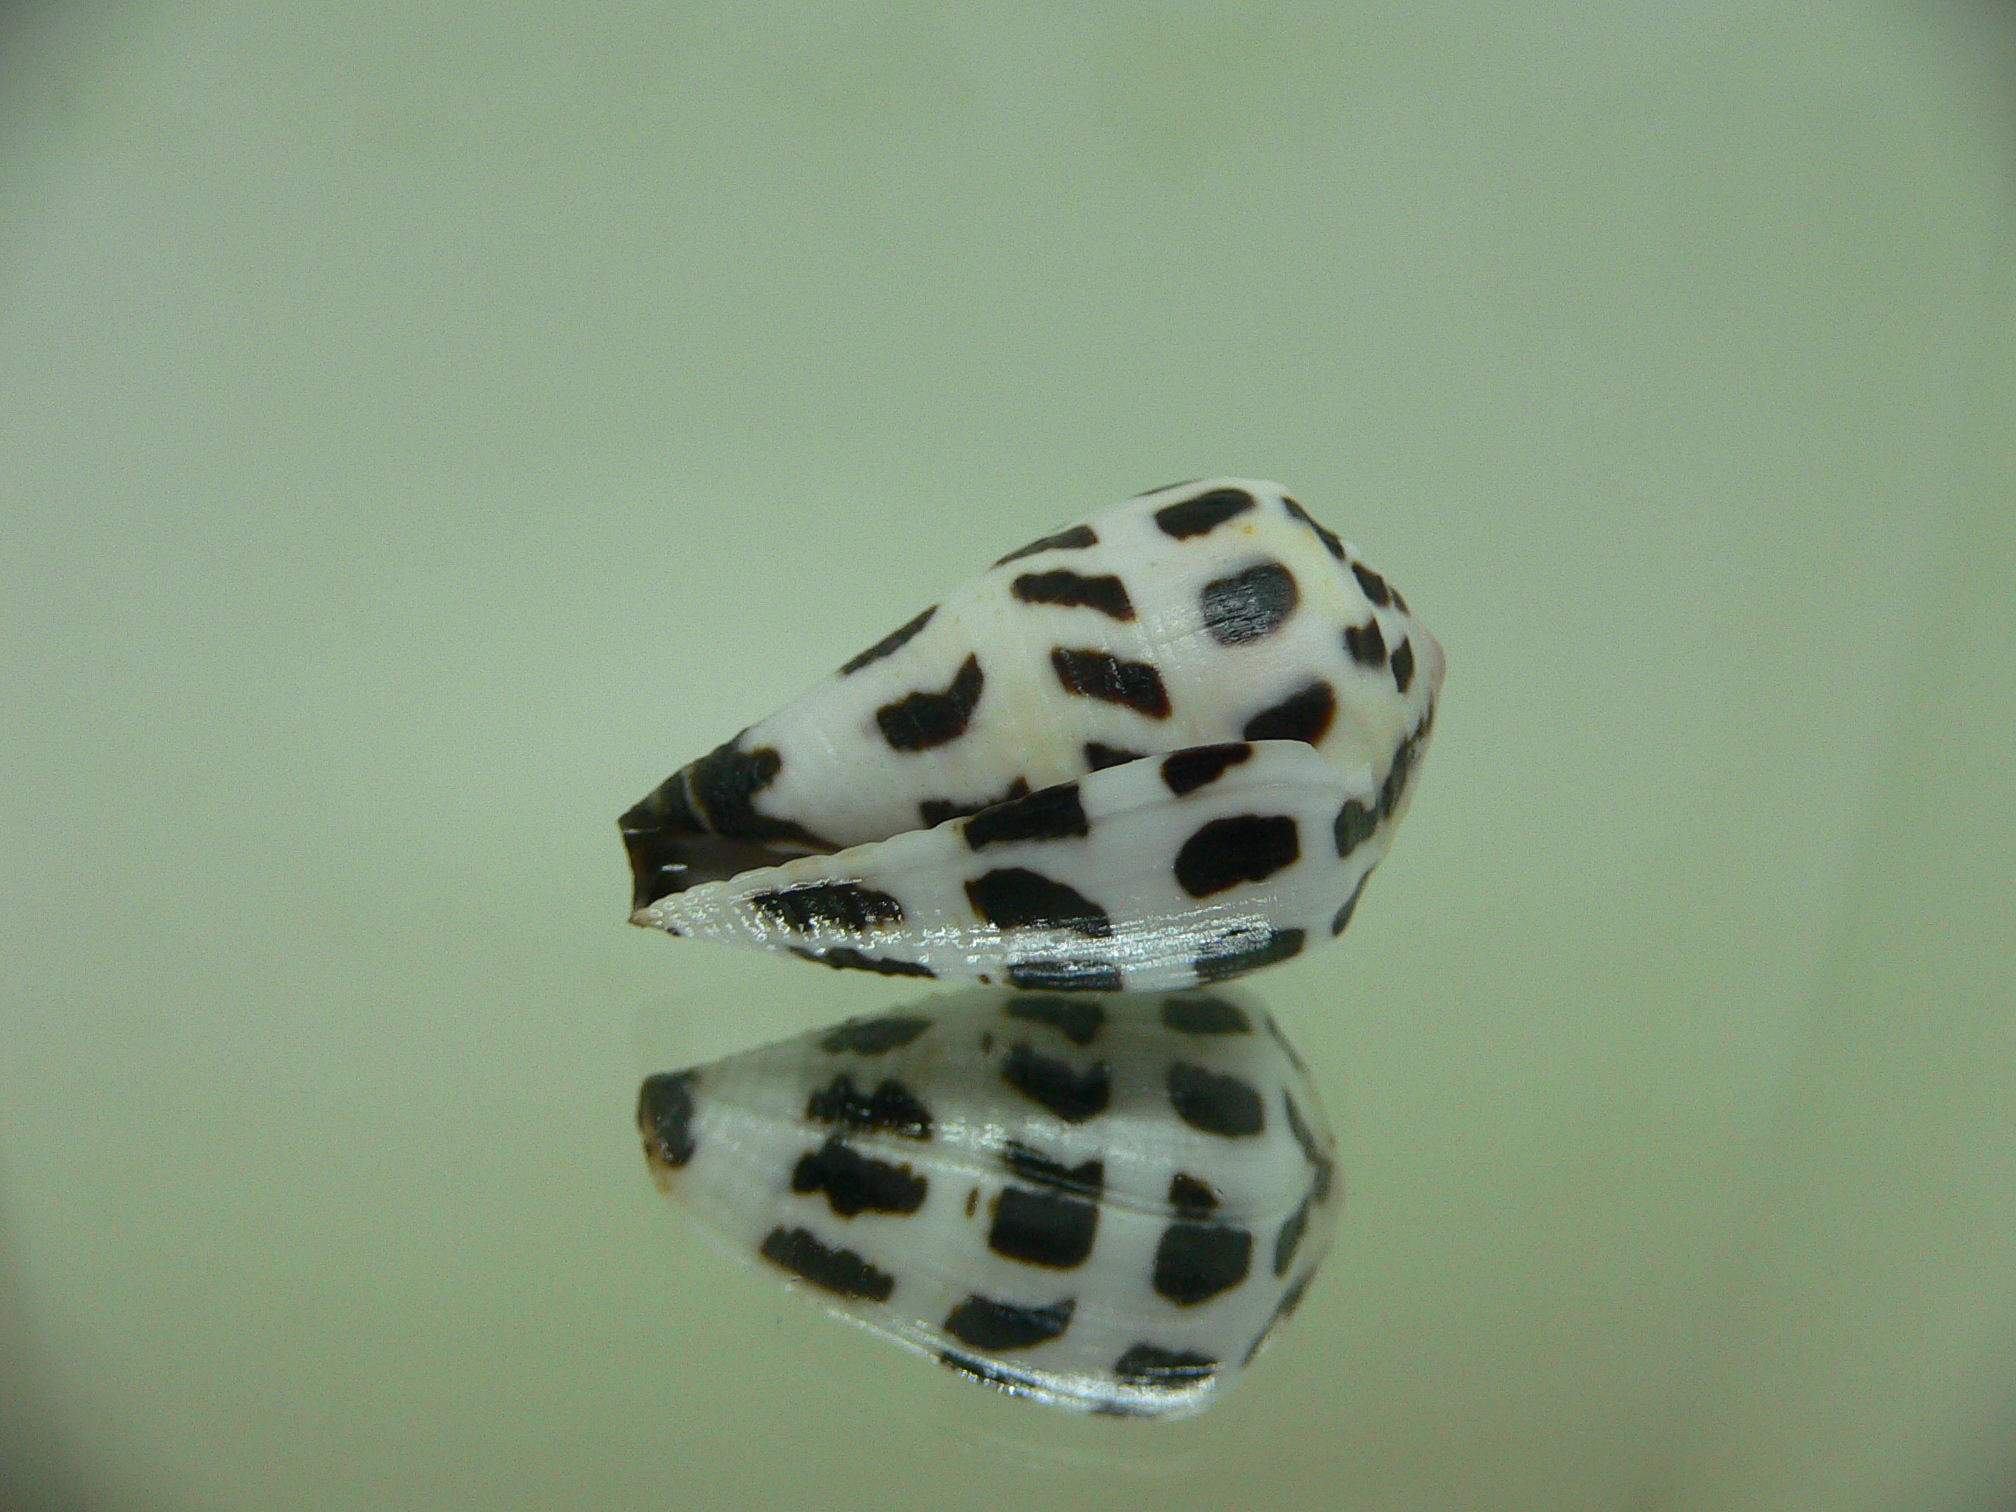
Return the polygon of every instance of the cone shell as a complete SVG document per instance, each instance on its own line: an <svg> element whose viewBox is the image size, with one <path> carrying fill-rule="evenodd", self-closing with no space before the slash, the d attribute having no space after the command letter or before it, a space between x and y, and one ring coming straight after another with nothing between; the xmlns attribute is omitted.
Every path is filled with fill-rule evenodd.
<svg viewBox="0 0 2016 1512"><path fill-rule="evenodd" d="M622 817L637 924L891 974L1079 990L1168 991L1224 979L1289 957L1340 932L1409 801L1444 674L1442 650L1391 586L1274 484L1216 478L1132 498L1021 548L899 628L789 705L678 772Z"/></svg>

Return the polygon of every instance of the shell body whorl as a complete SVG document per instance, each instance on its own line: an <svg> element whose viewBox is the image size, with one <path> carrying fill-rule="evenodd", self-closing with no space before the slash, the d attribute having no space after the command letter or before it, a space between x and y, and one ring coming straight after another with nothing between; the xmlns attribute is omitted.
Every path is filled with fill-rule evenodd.
<svg viewBox="0 0 2016 1512"><path fill-rule="evenodd" d="M779 711L680 771L622 817L637 923L895 974L1087 989L1173 990L1255 969L1338 933L1408 802L1444 672L1441 648L1386 582L1274 484L1211 478L1118 503L1001 559Z"/></svg>

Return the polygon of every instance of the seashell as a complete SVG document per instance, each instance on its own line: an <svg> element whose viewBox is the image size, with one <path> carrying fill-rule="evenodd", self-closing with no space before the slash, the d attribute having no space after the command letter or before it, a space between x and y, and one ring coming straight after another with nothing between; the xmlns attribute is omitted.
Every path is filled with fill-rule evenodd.
<svg viewBox="0 0 2016 1512"><path fill-rule="evenodd" d="M1165 1417L1197 1412L1233 1381L1299 1303L1327 1247L1343 1195L1327 1118L1301 1061L1266 1010L1226 995L1070 996L971 989L643 1082L637 1120L655 1180L745 1258L761 1259L827 1308L997 1388L1077 1410Z"/></svg>
<svg viewBox="0 0 2016 1512"><path fill-rule="evenodd" d="M789 952L830 966L1045 989L1167 991L1218 981L1288 958L1341 932L1409 801L1444 674L1443 652L1396 591L1274 484L1215 478L1131 498L1009 554L774 714L675 774L620 819L634 877L633 921L679 934Z"/></svg>

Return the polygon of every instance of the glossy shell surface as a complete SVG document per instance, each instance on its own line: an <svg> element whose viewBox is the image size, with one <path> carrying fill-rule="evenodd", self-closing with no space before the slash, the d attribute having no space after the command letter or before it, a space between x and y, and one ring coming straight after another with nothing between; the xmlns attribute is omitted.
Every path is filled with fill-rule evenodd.
<svg viewBox="0 0 2016 1512"><path fill-rule="evenodd" d="M1397 591L1273 483L1212 478L1123 501L1009 554L785 707L675 774L621 819L633 875L633 921L682 935L748 945L888 974L1078 990L1173 990L1220 980L1288 958L1341 932L1410 799L1443 677L1443 652Z"/></svg>
<svg viewBox="0 0 2016 1512"><path fill-rule="evenodd" d="M832 1309L984 1383L1068 1408L1147 1417L1196 1412L1235 1378L1301 1300L1327 1246L1344 1190L1323 1108L1300 1060L1264 1009L1222 992L1113 997L1010 993L983 988L831 1027L711 1064L647 1079L637 1113L647 1159L659 1184L730 1246Z"/></svg>

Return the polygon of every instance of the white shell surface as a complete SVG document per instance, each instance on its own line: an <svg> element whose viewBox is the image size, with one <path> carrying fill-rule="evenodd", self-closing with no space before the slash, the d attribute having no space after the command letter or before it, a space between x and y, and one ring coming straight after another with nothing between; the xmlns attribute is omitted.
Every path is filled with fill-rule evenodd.
<svg viewBox="0 0 2016 1512"><path fill-rule="evenodd" d="M1363 770L1347 781L1306 743L1277 741L1206 748L1112 768L973 816L827 856L808 857L660 899L641 912L642 919L678 934L776 948L891 974L983 977L1031 988L1160 991L1228 979L1342 931L1363 881L1390 843L1391 825L1340 829L1339 814L1374 816L1380 799ZM1220 775L1179 794L1173 788L1215 769Z"/></svg>
<svg viewBox="0 0 2016 1512"><path fill-rule="evenodd" d="M1219 477L1162 490L1114 505L1007 556L770 717L675 775L622 819L636 886L633 921L679 933L813 955L830 963L970 980L1006 980L1018 965L1079 959L1082 980L1049 985L1163 990L1234 974L1198 962L1247 954L1251 970L1329 937L1406 809L1444 673L1443 652L1390 585L1274 484ZM942 822L1076 784L1091 830L1050 837L1040 875L1099 903L1111 924L1111 949L1087 954L1048 926L1002 923L964 893L973 871ZM1326 783L1337 844L1329 866L1305 842L1302 867L1263 869L1225 897L1172 896L1174 866L1205 810L1292 791L1311 804ZM813 931L782 927L788 914L752 915L749 898L784 887L853 881L899 901L856 939L837 913ZM1203 746L1251 747L1207 795L1180 792L1160 775L1160 758ZM1275 747L1297 742L1320 759L1298 765ZM1312 809L1294 814L1305 837L1319 829Z"/></svg>
<svg viewBox="0 0 2016 1512"><path fill-rule="evenodd" d="M1442 652L1423 626L1396 603L1374 604L1345 558L1332 557L1313 528L1290 514L1280 485L1241 479L1210 479L1111 505L1080 522L1097 540L1083 548L1052 547L1000 563L947 593L925 625L900 647L851 673L837 673L743 734L743 748L773 747L783 759L778 777L758 801L765 813L816 817L823 837L842 846L878 839L918 826L918 794L977 804L992 800L1016 777L1039 789L1091 771L1084 747L1091 742L1147 754L1242 739L1251 720L1321 678L1335 691L1335 713L1316 745L1342 774L1378 769L1426 713L1442 680ZM893 752L875 715L916 691L948 688L975 653L986 679L964 735L941 746ZM1096 652L1157 670L1169 710L1163 718L1123 702L1067 693L1052 660L1058 648ZM1271 564L1292 573L1297 601L1275 629L1259 635L1261 616L1247 613L1227 644L1207 629L1206 587ZM1015 585L1058 572L1121 583L1133 614L1124 620L1092 606L1024 601ZM1344 627L1378 623L1386 647L1410 646L1417 670L1405 694L1396 689L1390 666L1355 663L1340 642ZM1254 505L1190 536L1173 536L1157 518L1199 500L1240 494Z"/></svg>
<svg viewBox="0 0 2016 1512"><path fill-rule="evenodd" d="M1196 1412L1233 1379L1300 1300L1327 1246L1343 1194L1325 1114L1301 1063L1264 1010L1217 992L1154 997L1020 994L976 990L815 1032L697 1068L648 1078L640 1094L639 1125L655 1179L739 1253L784 1275L820 1304L993 1385L1070 1408L1158 1417Z"/></svg>

